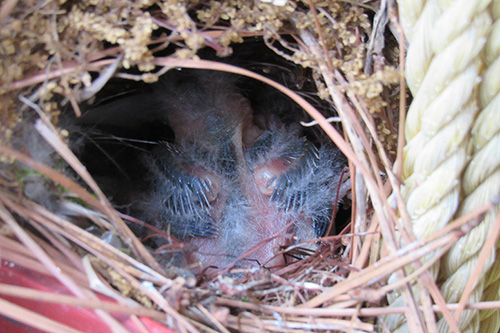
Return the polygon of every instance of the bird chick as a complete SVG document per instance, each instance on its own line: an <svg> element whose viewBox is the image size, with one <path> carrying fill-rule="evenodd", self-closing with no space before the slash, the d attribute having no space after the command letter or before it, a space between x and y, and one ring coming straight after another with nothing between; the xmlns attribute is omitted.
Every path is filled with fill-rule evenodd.
<svg viewBox="0 0 500 333"><path fill-rule="evenodd" d="M168 72L151 92L131 98L119 105L128 105L120 117L116 110L91 114L102 122L104 118L119 118L119 123L128 118L128 123L141 122L145 114L164 124L174 135L160 142L149 152L140 156L145 166L150 184L137 205L142 219L188 243L191 250L182 260L182 265L197 264L201 267L222 267L230 264L240 267L263 265L267 267L283 266L285 260L279 249L290 245L323 236L330 221L340 174L346 160L332 144L317 147L303 136L299 125L285 125L272 111L256 115L249 101L237 87L235 78L231 75L199 70L183 70Z"/></svg>

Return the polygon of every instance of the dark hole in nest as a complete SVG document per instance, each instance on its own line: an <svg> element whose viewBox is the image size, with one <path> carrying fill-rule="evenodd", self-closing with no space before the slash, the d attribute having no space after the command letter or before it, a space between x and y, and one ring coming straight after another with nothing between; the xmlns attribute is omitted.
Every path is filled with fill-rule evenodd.
<svg viewBox="0 0 500 333"><path fill-rule="evenodd" d="M275 235L278 230L285 235L274 245L294 241L286 238L296 237L303 241L323 236L329 224L338 179L332 176L345 166L345 159L317 127L301 128L298 121L310 121L310 117L284 94L258 81L227 74L216 74L198 70L172 69L155 85L114 79L99 93L92 105L84 105L84 116L76 121L79 129L73 137L75 151L119 211L139 218L165 232L163 236L152 236L148 229L132 225L132 230L154 249L162 249L161 261L187 266L194 261L201 260L204 267L221 267L231 263L267 237L253 237L260 232ZM336 115L330 104L317 98L310 70L288 62L271 51L259 39L250 39L245 43L235 46L233 56L227 59L218 59L211 51L203 50L199 57L237 65L266 76L296 91L327 116ZM236 266L261 265L268 267L279 264L268 247L269 256L258 250ZM332 235L341 231L351 218L340 202ZM285 220L275 228L257 227L259 220ZM267 183L258 185L255 176L261 169ZM169 235L189 243L187 247L179 246ZM269 189L264 201L254 198ZM271 215L267 202L272 203L276 209ZM242 226L251 218L251 227ZM254 117L249 120L248 111ZM257 188L253 193L249 186Z"/></svg>

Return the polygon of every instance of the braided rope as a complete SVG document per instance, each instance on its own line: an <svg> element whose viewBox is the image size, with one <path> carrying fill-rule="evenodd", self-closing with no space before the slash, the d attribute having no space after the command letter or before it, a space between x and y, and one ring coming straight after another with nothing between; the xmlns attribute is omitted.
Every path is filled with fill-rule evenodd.
<svg viewBox="0 0 500 333"><path fill-rule="evenodd" d="M401 22L410 43L407 55L406 78L414 99L408 112L405 131L407 142L404 153L403 176L405 184L402 190L412 222L414 234L418 239L430 235L443 227L459 212L463 214L480 205L477 196L491 200L493 193L479 191L477 179L484 183L495 180L472 167L472 163L479 163L479 167L484 167L482 159L487 157L488 149L481 153L477 141L489 141L479 134L485 126L496 127L489 122L485 124L475 120L481 106L485 105L479 116L487 111L492 99L491 88L499 80L492 75L478 86L484 66L483 49L490 48L490 42L485 46L492 22L488 6L491 0L399 0ZM384 317L385 323L391 331L407 331L404 318L397 315ZM458 274L450 280L449 286L463 289L468 279ZM464 169L466 175L471 175L475 180L467 181L472 191L466 192L460 182ZM402 303L401 297L397 294L388 296L392 307ZM439 268L436 264L429 272L436 279ZM486 219L477 229L489 230ZM467 197L459 210L460 199L463 194ZM494 146L489 146L491 154L498 156ZM461 277L463 286L457 287L454 283ZM443 287L446 300L451 288ZM449 271L458 273L456 267L449 265ZM465 273L472 266L464 266L461 271ZM418 299L419 293L415 287L414 296ZM470 241L479 242L478 236ZM468 323L460 323L464 328ZM443 320L440 326L447 324ZM472 154L474 159L469 163ZM486 82L492 83L485 87ZM489 145L485 143L481 148Z"/></svg>
<svg viewBox="0 0 500 333"><path fill-rule="evenodd" d="M482 54L485 65L479 90L479 102L481 110L472 129L470 147L472 157L462 177L462 192L464 197L458 215L463 215L482 205L486 204L496 196L500 195L500 18L500 1L496 0L489 8L495 22L488 37L488 41ZM476 264L479 253L491 231L496 217L496 212L488 212L479 226L458 241L442 260L442 276L446 279L441 288L444 297L450 302L458 302L467 281L467 277ZM470 297L469 302L499 299L500 269L498 262L494 265L495 260L500 258L498 254L492 253L482 270L480 278ZM463 331L478 332L480 323L482 332L488 326L488 332L497 332L500 327L500 312L497 308L479 315L478 311L465 311L458 323ZM437 325L442 330L446 329L447 325L442 319Z"/></svg>

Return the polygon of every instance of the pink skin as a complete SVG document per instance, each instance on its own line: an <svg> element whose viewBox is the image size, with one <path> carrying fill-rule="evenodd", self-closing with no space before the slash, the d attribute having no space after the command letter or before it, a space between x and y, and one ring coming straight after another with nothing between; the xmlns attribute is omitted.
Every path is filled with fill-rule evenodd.
<svg viewBox="0 0 500 333"><path fill-rule="evenodd" d="M215 237L211 238L195 237L188 241L198 249L187 259L191 263L199 263L201 267L215 266L220 267L233 264L237 261L240 267L252 267L260 264L266 267L282 267L285 263L284 256L279 253L281 248L292 245L294 236L290 230L293 223L290 217L280 212L276 204L268 200L276 185L276 181L266 186L275 175L277 180L281 174L288 171L290 164L282 159L276 159L257 167L254 173L249 169L245 161L243 150L252 145L255 141L256 135L263 132L255 126L247 126L242 128L238 126L233 137L233 141L236 147L241 189L251 208L250 220L245 225L245 231L241 235L237 231L223 230ZM218 221L227 199L227 195L221 191L216 191L220 196L211 202L212 207L211 214L214 221ZM245 245L237 255L228 250L227 244L239 241L238 236L242 237ZM219 183L213 179L212 183Z"/></svg>
<svg viewBox="0 0 500 333"><path fill-rule="evenodd" d="M276 159L268 163L257 167L254 172L254 177L256 185L259 191L264 195L271 196L275 188L277 182L281 174L286 173L290 168L291 164L286 161L282 159Z"/></svg>
<svg viewBox="0 0 500 333"><path fill-rule="evenodd" d="M291 224L287 217L280 213L275 205L269 201L269 196L260 192L251 174L247 173L242 178L243 192L251 205L252 212L259 212L253 215L248 224L246 232L248 242L248 246L241 254L245 259L240 262L242 267L252 267L258 264L268 267L282 267L285 263L283 255L278 254L281 248L292 244L293 235L285 229ZM190 263L199 262L201 267L206 267L210 266L221 267L221 264L231 264L238 259L243 258L226 257L227 252L226 242L220 238L225 235L219 235L213 238L204 238L200 237L191 239L189 243L196 247L197 251L193 253L189 259Z"/></svg>

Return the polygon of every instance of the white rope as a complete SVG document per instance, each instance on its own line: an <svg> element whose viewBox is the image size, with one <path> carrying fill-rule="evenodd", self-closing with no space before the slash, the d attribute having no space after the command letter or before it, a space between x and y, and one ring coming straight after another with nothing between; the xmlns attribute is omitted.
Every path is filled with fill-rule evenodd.
<svg viewBox="0 0 500 333"><path fill-rule="evenodd" d="M477 118L471 133L470 149L472 157L462 177L462 190L464 198L459 211L458 216L463 215L488 202L500 194L500 22L499 17L500 1L495 1L489 9L495 21L489 34L487 43L482 54L485 64L482 80L479 89L479 104L482 109ZM487 213L481 224L461 239L457 243L442 260L442 276L447 279L440 288L448 302L458 301L468 280L468 276L477 263L478 255L490 233L497 213L493 211ZM473 290L469 302L500 299L499 290L500 269L497 265L492 267L497 255L492 253L482 270L480 278ZM484 331L484 327L488 327L490 332L497 332L500 327L500 314L498 310L488 312L483 323L477 311L465 311L460 322L462 330L471 332ZM445 323L441 320L438 328L446 329Z"/></svg>
<svg viewBox="0 0 500 333"><path fill-rule="evenodd" d="M486 43L493 22L489 12L490 0L399 0L400 18L409 43L406 66L406 79L414 98L407 115L405 130L407 142L404 155L403 174L405 181L403 189L415 236L421 238L432 234L448 223L459 210L461 214L466 213L470 208L459 207L463 193L462 174L465 169L475 177L489 182L495 179L477 175L477 170L470 166L470 158L479 163L486 157L487 151L477 155L472 147L474 132L486 126L496 127L490 124L478 124L476 118L481 106L485 105L480 117L487 108L482 100L492 100L491 87L498 83L498 70L496 79L493 74L486 78L487 70L483 72L484 64L484 49L495 49L493 41ZM391 331L408 331L403 316L388 316L383 319ZM389 297L392 306L403 303L398 294ZM477 207L479 201L476 197L469 199L472 207ZM428 271L436 278L438 265ZM470 321L461 320L459 326L466 327ZM491 200L491 193L482 192L482 196ZM456 287L463 289L467 280L463 275L456 275L463 278L463 286ZM488 230L488 224L483 223L480 229ZM419 299L419 291L415 287L414 296ZM446 327L445 321L440 321L439 327ZM472 295L479 301L481 293ZM457 269L450 266L453 272L459 274ZM459 271L464 272L472 263ZM481 73L485 79L481 82ZM483 86L488 80L489 86ZM443 286L443 295L447 292Z"/></svg>

